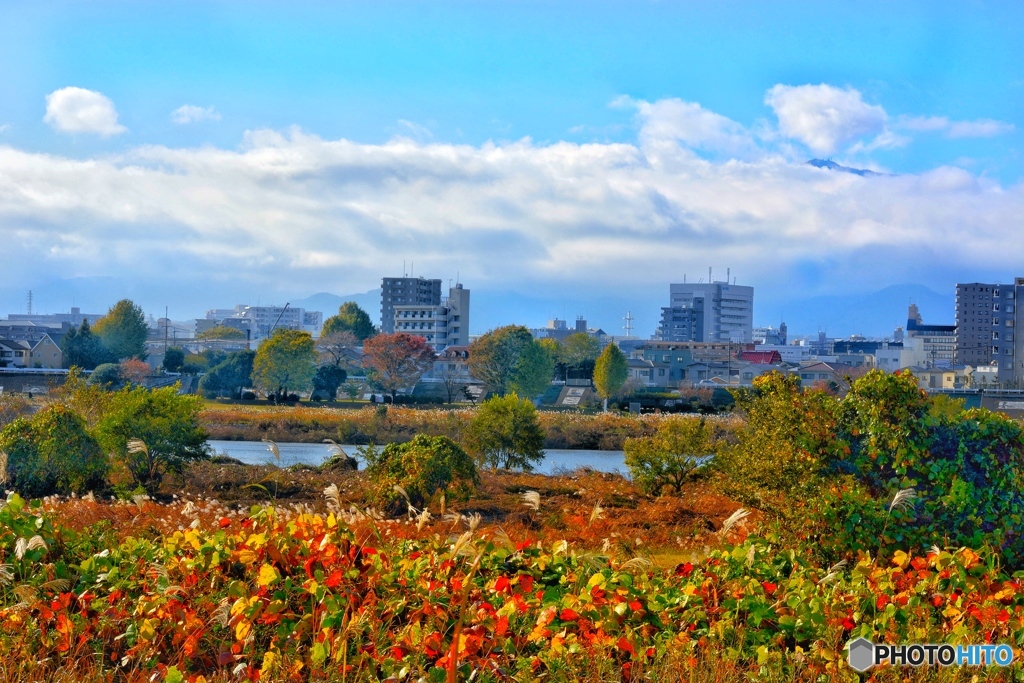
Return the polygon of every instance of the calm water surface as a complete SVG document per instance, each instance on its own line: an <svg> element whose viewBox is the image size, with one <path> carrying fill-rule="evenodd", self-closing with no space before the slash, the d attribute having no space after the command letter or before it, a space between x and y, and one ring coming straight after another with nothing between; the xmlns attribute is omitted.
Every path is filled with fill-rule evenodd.
<svg viewBox="0 0 1024 683"><path fill-rule="evenodd" d="M330 455L329 444L317 444L277 442L282 462L277 463L267 444L259 441L231 441L211 440L207 442L215 454L224 454L248 464L277 464L284 467L296 464L321 465ZM550 449L545 451L545 458L534 470L540 473L551 474L586 467L602 472L627 474L622 451ZM343 445L344 452L358 458L357 450L359 446Z"/></svg>

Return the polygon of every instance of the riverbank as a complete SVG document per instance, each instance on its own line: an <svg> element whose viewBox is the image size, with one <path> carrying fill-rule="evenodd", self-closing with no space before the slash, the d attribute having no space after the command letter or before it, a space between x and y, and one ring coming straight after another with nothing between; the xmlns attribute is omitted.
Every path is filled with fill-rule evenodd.
<svg viewBox="0 0 1024 683"><path fill-rule="evenodd" d="M448 410L379 405L359 408L248 406L209 404L200 415L201 422L212 440L237 441L259 441L263 439L286 442L321 443L326 439L352 444L406 442L418 434L449 437L461 443L464 432L476 409L469 407ZM593 414L575 412L539 410L538 417L545 434L545 449L621 450L626 438L652 435L666 415L658 414L632 415L614 412ZM737 416L708 416L724 425L737 424Z"/></svg>

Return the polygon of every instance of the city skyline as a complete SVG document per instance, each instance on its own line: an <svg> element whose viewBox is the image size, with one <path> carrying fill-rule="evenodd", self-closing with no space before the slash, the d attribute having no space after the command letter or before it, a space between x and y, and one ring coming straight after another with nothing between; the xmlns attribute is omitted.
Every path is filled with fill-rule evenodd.
<svg viewBox="0 0 1024 683"><path fill-rule="evenodd" d="M162 310L171 296L195 306L286 301L324 291L342 295L372 291L404 261L416 263L416 273L471 283L480 311L524 304L540 319L581 314L603 325L652 308L665 284L727 269L759 292L754 324L778 323L805 299L862 296L912 282L951 298L955 282L1012 280L1024 242L1020 102L1024 59L1013 29L1022 23L1024 8L1006 4L864 3L846 9L796 2L768 9L750 2L704 8L653 3L465 3L319 7L221 2L171 9L152 4L55 2L36 7L6 3L0 48L0 310L19 311L30 288L43 308L95 307L128 296L150 310ZM879 173L866 177L806 164L813 157ZM474 322L480 328L521 316L513 310ZM649 321L637 320L637 330L654 330L657 303Z"/></svg>

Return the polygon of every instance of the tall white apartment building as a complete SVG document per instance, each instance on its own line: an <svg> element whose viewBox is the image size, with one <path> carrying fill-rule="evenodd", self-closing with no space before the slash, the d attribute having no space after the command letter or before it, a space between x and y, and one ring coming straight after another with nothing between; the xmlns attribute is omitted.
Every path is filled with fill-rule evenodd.
<svg viewBox="0 0 1024 683"><path fill-rule="evenodd" d="M438 353L449 346L469 346L470 290L457 283L438 304L401 304L393 306L394 316L391 322L395 333L406 333L423 337Z"/></svg>

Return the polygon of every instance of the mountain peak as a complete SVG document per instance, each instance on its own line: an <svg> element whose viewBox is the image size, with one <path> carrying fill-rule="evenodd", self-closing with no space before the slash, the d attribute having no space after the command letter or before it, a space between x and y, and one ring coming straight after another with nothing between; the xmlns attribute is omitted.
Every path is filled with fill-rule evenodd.
<svg viewBox="0 0 1024 683"><path fill-rule="evenodd" d="M810 160L806 163L815 167L835 171L850 173L865 177L885 175L866 169L859 169L843 166L834 162L830 159L820 159L816 158Z"/></svg>

